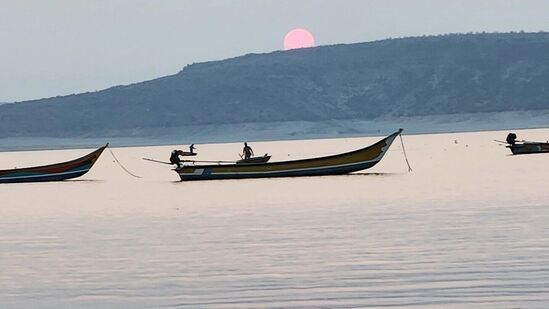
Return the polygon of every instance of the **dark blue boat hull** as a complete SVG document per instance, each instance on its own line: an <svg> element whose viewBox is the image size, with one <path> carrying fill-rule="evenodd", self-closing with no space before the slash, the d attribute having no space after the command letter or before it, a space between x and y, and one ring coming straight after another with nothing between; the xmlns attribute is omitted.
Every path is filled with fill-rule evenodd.
<svg viewBox="0 0 549 309"><path fill-rule="evenodd" d="M87 155L71 161L50 165L26 168L6 170L0 170L0 183L16 183L39 182L62 181L79 177L87 173L92 167L103 151L108 145L102 147Z"/></svg>

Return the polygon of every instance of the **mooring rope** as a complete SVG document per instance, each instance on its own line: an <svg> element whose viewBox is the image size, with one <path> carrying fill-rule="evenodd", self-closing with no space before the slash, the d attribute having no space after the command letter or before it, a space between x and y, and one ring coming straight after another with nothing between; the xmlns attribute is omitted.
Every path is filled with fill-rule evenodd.
<svg viewBox="0 0 549 309"><path fill-rule="evenodd" d="M112 150L108 146L109 151L117 164L128 174L136 178L143 178L139 176L134 174L128 170L128 169L123 166L114 154Z"/></svg>
<svg viewBox="0 0 549 309"><path fill-rule="evenodd" d="M404 145L403 141L402 134L399 134L399 135L401 142L402 148L404 155L408 168L408 172L411 172L412 170L412 168L411 167L408 159L407 156Z"/></svg>

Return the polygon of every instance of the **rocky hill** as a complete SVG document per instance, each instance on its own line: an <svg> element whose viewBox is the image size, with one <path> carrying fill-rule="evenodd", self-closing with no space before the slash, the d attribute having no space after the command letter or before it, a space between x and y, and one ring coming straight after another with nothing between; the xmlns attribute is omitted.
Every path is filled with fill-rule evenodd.
<svg viewBox="0 0 549 309"><path fill-rule="evenodd" d="M380 120L389 118L495 112L532 111L549 109L549 33L508 33L504 34L467 34L394 39L365 43L328 46L263 54L251 54L227 60L192 64L174 75L125 86L118 86L101 91L0 105L0 137L28 136L72 137L85 136L142 136L176 127L196 127L250 123L278 123L302 121L310 122Z"/></svg>

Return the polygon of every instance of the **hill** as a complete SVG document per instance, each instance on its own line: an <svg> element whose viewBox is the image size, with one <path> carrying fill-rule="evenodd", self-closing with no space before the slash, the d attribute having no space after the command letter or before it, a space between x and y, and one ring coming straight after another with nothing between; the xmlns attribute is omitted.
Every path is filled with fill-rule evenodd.
<svg viewBox="0 0 549 309"><path fill-rule="evenodd" d="M47 136L52 137L145 136L167 132L179 127L189 128L228 125L296 122L321 123L333 121L379 121L398 118L523 111L543 111L549 108L549 33L508 33L504 34L464 34L384 40L375 42L328 46L263 54L251 54L226 60L188 65L177 74L125 86L118 86L101 91L0 105L0 137L28 137Z"/></svg>

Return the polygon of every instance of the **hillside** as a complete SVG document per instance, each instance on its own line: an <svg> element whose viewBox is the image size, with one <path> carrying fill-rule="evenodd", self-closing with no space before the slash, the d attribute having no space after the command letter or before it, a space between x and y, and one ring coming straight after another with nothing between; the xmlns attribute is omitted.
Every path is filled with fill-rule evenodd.
<svg viewBox="0 0 549 309"><path fill-rule="evenodd" d="M457 114L549 110L549 33L513 33L509 34L472 34L394 39L365 43L328 46L264 54L252 54L227 60L193 64L174 75L125 86L119 86L96 92L0 105L0 137L27 136L71 137L86 136L144 136L170 128L250 123L293 122L324 122L332 120L377 121L390 118Z"/></svg>

